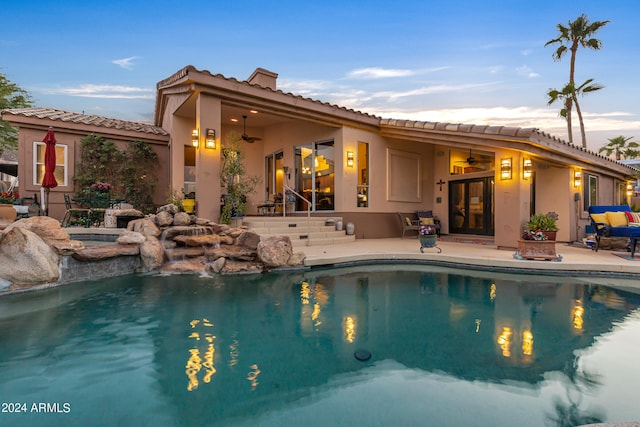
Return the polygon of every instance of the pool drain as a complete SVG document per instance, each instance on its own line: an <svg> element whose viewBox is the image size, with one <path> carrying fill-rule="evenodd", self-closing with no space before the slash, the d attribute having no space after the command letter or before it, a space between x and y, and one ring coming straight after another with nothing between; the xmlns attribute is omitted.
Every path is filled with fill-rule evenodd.
<svg viewBox="0 0 640 427"><path fill-rule="evenodd" d="M366 361L370 359L372 355L368 350L361 349L354 351L354 356L357 360L362 361Z"/></svg>

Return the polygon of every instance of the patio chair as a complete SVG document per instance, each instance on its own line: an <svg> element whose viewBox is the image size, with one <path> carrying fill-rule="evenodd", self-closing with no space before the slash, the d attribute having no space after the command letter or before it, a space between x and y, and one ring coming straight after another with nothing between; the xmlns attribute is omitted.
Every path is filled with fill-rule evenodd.
<svg viewBox="0 0 640 427"><path fill-rule="evenodd" d="M37 193L34 193L32 197L22 197L18 199L16 204L19 209L16 209L17 213L17 219L27 218L31 216L39 216L43 215L43 211L38 201Z"/></svg>
<svg viewBox="0 0 640 427"><path fill-rule="evenodd" d="M89 227L89 221L91 217L91 209L79 208L73 208L71 202L71 198L69 194L64 194L64 198L66 211L61 224L62 227L68 227L72 220L81 220L84 224L85 227Z"/></svg>

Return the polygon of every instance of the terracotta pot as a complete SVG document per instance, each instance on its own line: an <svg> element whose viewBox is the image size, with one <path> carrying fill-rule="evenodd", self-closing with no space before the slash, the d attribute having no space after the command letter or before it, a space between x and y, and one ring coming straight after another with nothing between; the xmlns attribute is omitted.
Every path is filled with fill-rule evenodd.
<svg viewBox="0 0 640 427"><path fill-rule="evenodd" d="M542 231L542 232L547 238L547 240L551 241L555 241L556 239L556 237L557 231Z"/></svg>
<svg viewBox="0 0 640 427"><path fill-rule="evenodd" d="M555 246L555 241L518 240L518 252L521 257L525 259L546 259L548 260L557 258Z"/></svg>
<svg viewBox="0 0 640 427"><path fill-rule="evenodd" d="M12 222L15 220L17 213L12 204L0 204L0 221L3 222Z"/></svg>

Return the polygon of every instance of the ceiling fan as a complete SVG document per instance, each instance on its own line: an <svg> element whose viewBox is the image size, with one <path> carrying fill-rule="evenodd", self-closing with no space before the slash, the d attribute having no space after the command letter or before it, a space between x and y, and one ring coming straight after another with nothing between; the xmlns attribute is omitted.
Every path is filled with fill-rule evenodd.
<svg viewBox="0 0 640 427"><path fill-rule="evenodd" d="M246 132L246 122L247 116L243 114L243 133L241 137L242 139L243 140L249 143L252 143L256 141L260 141L262 139L258 137L250 137Z"/></svg>
<svg viewBox="0 0 640 427"><path fill-rule="evenodd" d="M469 156L463 161L456 161L456 163L465 163L471 166L472 165L482 163L491 163L488 161L481 161L473 157L472 151L470 148Z"/></svg>

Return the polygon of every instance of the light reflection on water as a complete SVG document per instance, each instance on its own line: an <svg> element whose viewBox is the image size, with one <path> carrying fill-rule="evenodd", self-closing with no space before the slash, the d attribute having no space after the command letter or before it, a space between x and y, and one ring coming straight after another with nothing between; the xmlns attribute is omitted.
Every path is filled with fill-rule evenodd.
<svg viewBox="0 0 640 427"><path fill-rule="evenodd" d="M28 420L43 425L346 425L423 425L427 418L431 425L576 425L590 422L639 420L632 384L639 384L640 346L632 345L640 334L639 296L633 293L574 279L482 273L467 275L441 268L407 266L367 267L257 276L201 278L190 276L135 276L67 286L35 293L0 298L0 396L2 401L70 403L70 414L0 414L0 426ZM353 357L356 349L367 349L374 357L363 363Z"/></svg>

